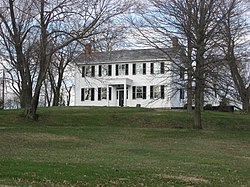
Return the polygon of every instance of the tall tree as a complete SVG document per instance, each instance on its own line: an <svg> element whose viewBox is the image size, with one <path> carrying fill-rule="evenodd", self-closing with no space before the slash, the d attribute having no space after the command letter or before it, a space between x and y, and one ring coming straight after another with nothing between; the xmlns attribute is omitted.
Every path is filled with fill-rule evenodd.
<svg viewBox="0 0 250 187"><path fill-rule="evenodd" d="M210 0L171 0L167 1L161 0L151 0L150 2L153 6L148 10L142 14L140 14L143 19L147 23L146 28L144 24L142 29L155 33L150 35L141 32L145 39L152 44L160 46L158 48L164 47L169 40L175 36L179 37L180 53L183 63L177 63L176 58L172 59L172 62L182 69L183 65L187 72L187 78L188 102L189 110L191 110L192 99L194 94L195 102L194 129L202 129L201 118L201 113L203 106L205 83L206 78L205 74L209 69L208 65L212 60L211 50L215 45L214 41L218 31L218 21L220 17L218 5L220 4L220 1ZM192 88L192 84L193 80L195 84L194 88Z"/></svg>
<svg viewBox="0 0 250 187"><path fill-rule="evenodd" d="M224 15L220 25L220 30L221 40L218 41L221 48L222 54L224 55L225 59L224 59L230 70L233 81L238 92L242 103L243 111L248 113L250 110L250 96L248 92L248 87L250 83L245 79L245 75L241 68L245 69L246 57L247 46L249 46L249 43L246 44L245 38L250 30L247 30L247 20L243 17L247 10L246 7L246 1L242 0L223 0L220 7L220 12Z"/></svg>
<svg viewBox="0 0 250 187"><path fill-rule="evenodd" d="M60 50L53 54L52 61L51 60L50 66L48 70L48 76L53 94L53 101L52 105L54 106L58 106L59 104L61 92L61 88L63 83L64 77L65 72L70 65L73 66L74 64L74 60L78 55L79 51L77 50L78 48L78 44L79 43L75 42L71 44L66 46Z"/></svg>

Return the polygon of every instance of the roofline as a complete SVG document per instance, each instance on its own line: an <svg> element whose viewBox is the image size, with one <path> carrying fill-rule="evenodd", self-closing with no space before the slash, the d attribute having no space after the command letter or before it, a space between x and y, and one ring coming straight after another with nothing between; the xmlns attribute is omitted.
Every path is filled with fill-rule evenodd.
<svg viewBox="0 0 250 187"><path fill-rule="evenodd" d="M98 62L76 62L77 65L91 65L106 64L112 64L127 63L133 63L146 62L161 61L170 61L167 59L160 58L162 59L154 59L140 60L136 60L120 61L111 61L105 62L107 61L103 62L102 61Z"/></svg>

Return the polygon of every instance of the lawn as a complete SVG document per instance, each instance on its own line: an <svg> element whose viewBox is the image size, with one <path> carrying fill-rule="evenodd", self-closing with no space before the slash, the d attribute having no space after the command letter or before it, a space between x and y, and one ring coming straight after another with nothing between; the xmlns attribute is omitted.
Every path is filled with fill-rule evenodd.
<svg viewBox="0 0 250 187"><path fill-rule="evenodd" d="M0 185L17 186L250 186L250 115L237 113L203 112L202 117L204 130L192 130L193 115L182 111L159 110L139 108L78 107L56 107L54 108L39 108L39 122L25 121L21 116L21 110L0 111Z"/></svg>

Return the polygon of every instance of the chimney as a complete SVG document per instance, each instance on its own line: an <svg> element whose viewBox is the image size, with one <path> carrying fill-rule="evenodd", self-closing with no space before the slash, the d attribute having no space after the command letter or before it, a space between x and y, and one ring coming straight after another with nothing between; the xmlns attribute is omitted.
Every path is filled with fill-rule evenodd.
<svg viewBox="0 0 250 187"><path fill-rule="evenodd" d="M92 45L89 43L88 42L85 46L85 55L86 57L90 57L92 54Z"/></svg>
<svg viewBox="0 0 250 187"><path fill-rule="evenodd" d="M179 47L178 38L177 37L173 37L172 40L172 47L174 48L178 48Z"/></svg>

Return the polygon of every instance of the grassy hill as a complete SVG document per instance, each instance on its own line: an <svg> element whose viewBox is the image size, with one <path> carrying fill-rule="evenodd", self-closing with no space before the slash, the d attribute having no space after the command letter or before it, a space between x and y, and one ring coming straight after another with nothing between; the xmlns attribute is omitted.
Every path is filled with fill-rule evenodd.
<svg viewBox="0 0 250 187"><path fill-rule="evenodd" d="M22 118L20 110L0 111L0 185L19 186L150 186L250 186L250 115L213 112L203 112L202 119L204 129L199 131L192 130L193 116L183 111L173 111L138 108L77 107L57 107L55 108L39 108L39 122L26 121Z"/></svg>

